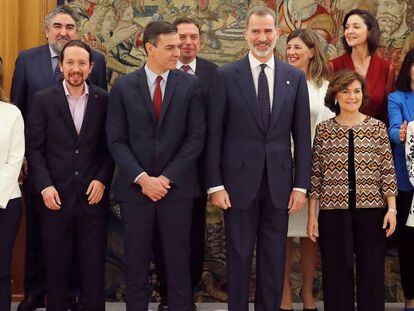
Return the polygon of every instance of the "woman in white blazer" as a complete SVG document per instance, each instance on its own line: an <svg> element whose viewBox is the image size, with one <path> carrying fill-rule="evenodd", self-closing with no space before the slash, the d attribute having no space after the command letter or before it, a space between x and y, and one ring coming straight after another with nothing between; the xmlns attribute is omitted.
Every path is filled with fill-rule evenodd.
<svg viewBox="0 0 414 311"><path fill-rule="evenodd" d="M10 311L11 307L11 285L10 270L13 246L20 222L22 213L21 196L18 180L19 174L21 168L25 150L24 133L24 125L22 116L18 108L6 102L2 91L0 87L0 311Z"/></svg>
<svg viewBox="0 0 414 311"><path fill-rule="evenodd" d="M335 116L324 104L324 100L328 85L328 67L316 34L310 30L304 29L299 29L292 32L287 39L287 47L286 54L288 63L304 71L307 81L310 109L311 128L312 142L314 137L317 124ZM317 310L312 293L317 247L311 240L307 238L307 204L299 212L289 218L288 236L286 254L285 275L284 290L280 310L293 311L292 306L292 293L290 277L292 250L292 237L300 237L300 250L302 277L302 283L300 293L300 297L303 303L303 310L309 311L313 311Z"/></svg>

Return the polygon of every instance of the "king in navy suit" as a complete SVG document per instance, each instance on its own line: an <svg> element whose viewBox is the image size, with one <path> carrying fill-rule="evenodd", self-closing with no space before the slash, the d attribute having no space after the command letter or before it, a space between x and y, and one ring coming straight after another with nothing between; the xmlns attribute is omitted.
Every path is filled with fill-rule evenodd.
<svg viewBox="0 0 414 311"><path fill-rule="evenodd" d="M135 72L118 78L111 90L106 125L109 149L118 167L114 182L115 197L120 203L125 242L124 251L126 270L126 309L140 311L148 309L148 276L155 222L160 230L160 237L166 271L169 311L190 311L192 307L192 298L190 264L190 233L194 198L200 195L197 161L203 149L205 132L205 111L200 96L200 86L197 77L176 69L180 42L176 26L166 22L151 22L145 28L143 40L148 59L146 65Z"/></svg>
<svg viewBox="0 0 414 311"><path fill-rule="evenodd" d="M226 240L226 251L228 290L228 305L230 311L247 311L252 261L255 245L257 254L256 267L257 271L255 305L255 311L279 311L284 278L285 245L288 223L288 214L293 214L303 206L310 183L311 149L308 93L305 76L301 71L275 58L273 52L278 35L275 14L269 8L259 6L251 9L247 15L244 35L250 49L249 54L237 62L225 65L217 70L211 91L210 101L207 111L207 141L206 145L207 183L213 204L224 209ZM291 152L291 136L295 146L293 160Z"/></svg>

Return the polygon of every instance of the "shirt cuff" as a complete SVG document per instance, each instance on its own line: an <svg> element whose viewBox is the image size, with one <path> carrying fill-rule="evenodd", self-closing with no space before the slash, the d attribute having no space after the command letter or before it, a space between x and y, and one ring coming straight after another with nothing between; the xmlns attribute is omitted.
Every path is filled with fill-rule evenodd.
<svg viewBox="0 0 414 311"><path fill-rule="evenodd" d="M138 184L138 182L139 178L143 176L143 175L148 173L145 172L140 173L136 178L135 177L134 183Z"/></svg>
<svg viewBox="0 0 414 311"><path fill-rule="evenodd" d="M223 185L218 186L214 187L208 189L207 191L207 195L208 193L209 195L213 193L218 191L223 190L225 189Z"/></svg>
<svg viewBox="0 0 414 311"><path fill-rule="evenodd" d="M301 192L305 194L307 193L307 190L302 188L294 188L292 189L300 192Z"/></svg>

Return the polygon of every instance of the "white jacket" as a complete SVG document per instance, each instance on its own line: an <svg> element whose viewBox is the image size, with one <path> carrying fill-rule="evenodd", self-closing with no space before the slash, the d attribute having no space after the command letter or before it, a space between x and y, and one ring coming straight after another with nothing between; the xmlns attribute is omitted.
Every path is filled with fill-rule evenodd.
<svg viewBox="0 0 414 311"><path fill-rule="evenodd" d="M24 132L24 124L22 116L19 109L14 105L6 103L0 101L0 208L5 208L10 200L21 196L18 180L19 174L24 156L25 151Z"/></svg>

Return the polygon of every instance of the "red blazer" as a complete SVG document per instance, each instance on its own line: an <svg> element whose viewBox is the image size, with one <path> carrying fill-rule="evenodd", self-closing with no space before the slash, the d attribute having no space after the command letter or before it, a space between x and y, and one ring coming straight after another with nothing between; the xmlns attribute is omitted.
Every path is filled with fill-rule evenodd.
<svg viewBox="0 0 414 311"><path fill-rule="evenodd" d="M374 53L371 58L366 77L366 89L370 97L368 104L361 109L361 112L365 114L380 120L388 124L387 109L387 95L395 90L395 69L390 62L381 57L376 53ZM355 68L350 53L346 53L328 62L333 73L343 69L349 69L355 71Z"/></svg>

